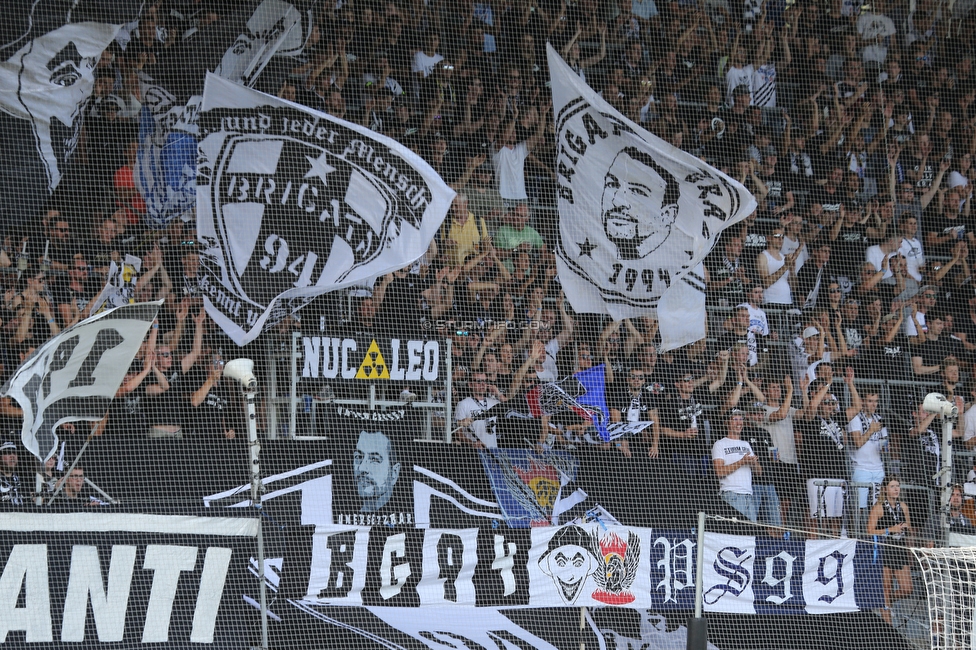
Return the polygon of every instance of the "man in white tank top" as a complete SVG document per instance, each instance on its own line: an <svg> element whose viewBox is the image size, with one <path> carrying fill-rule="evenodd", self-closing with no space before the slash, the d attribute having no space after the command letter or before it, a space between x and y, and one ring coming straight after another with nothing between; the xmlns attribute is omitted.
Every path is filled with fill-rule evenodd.
<svg viewBox="0 0 976 650"><path fill-rule="evenodd" d="M767 247L757 258L756 267L760 280L765 290L764 295L764 304L789 308L793 306L792 291L790 284L795 274L793 270L798 256L798 250L784 256L781 251L785 235L783 227L776 227L767 238Z"/></svg>
<svg viewBox="0 0 976 650"><path fill-rule="evenodd" d="M872 505L877 501L877 486L883 483L885 474L884 469L883 454L888 442L888 432L877 412L879 397L876 391L868 391L864 397L864 408L849 422L848 429L850 442L849 449L853 468L852 481L859 483L874 483L876 488L870 490ZM861 486L858 490L858 504L860 508L869 507L868 499L869 489Z"/></svg>

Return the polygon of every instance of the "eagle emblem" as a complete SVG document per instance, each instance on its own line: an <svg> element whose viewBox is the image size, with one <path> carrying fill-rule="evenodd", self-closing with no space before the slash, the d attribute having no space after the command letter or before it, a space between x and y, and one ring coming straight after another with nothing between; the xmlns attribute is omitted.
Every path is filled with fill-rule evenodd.
<svg viewBox="0 0 976 650"><path fill-rule="evenodd" d="M613 531L599 540L595 531L590 533L595 547L600 549L597 569L594 573L594 579L598 588L592 595L593 599L611 605L624 605L634 601L635 597L629 590L637 575L640 552L640 541L637 535L629 532L626 543Z"/></svg>

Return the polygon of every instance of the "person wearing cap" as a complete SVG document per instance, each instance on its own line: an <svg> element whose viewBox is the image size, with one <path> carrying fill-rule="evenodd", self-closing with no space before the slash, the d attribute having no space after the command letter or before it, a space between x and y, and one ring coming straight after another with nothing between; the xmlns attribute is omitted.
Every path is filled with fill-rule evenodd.
<svg viewBox="0 0 976 650"><path fill-rule="evenodd" d="M801 472L806 481L811 531L815 531L817 519L827 519L826 523L835 535L839 535L843 513L846 482L848 478L846 427L836 420L839 409L838 398L830 392L831 384L826 382L814 383L815 392L811 399L809 408L804 410L803 417L797 425L801 432L800 461ZM862 410L862 402L854 383L854 370L848 367L843 378L851 397L851 404L842 416L849 422ZM824 485L822 481L832 481L831 485Z"/></svg>
<svg viewBox="0 0 976 650"><path fill-rule="evenodd" d="M758 520L758 507L753 494L752 477L762 475L762 467L749 442L741 439L745 421L744 412L738 409L731 409L726 416L726 436L713 443L711 450L712 466L719 480L721 498L729 505L753 522Z"/></svg>
<svg viewBox="0 0 976 650"><path fill-rule="evenodd" d="M799 383L803 377L807 375L808 369L816 362L830 359L830 353L826 348L825 335L822 328L807 326L802 331L800 336L794 339L791 348L791 358L794 382Z"/></svg>
<svg viewBox="0 0 976 650"><path fill-rule="evenodd" d="M24 496L20 494L21 480L17 472L18 456L16 443L10 440L0 443L0 503L9 506L18 507L24 505ZM17 436L17 432L13 431L8 434L12 439Z"/></svg>

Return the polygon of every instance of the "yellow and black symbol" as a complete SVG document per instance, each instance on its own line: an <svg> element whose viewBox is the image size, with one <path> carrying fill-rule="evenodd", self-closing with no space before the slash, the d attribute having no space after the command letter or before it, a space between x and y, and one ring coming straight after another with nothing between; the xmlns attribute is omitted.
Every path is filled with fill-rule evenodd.
<svg viewBox="0 0 976 650"><path fill-rule="evenodd" d="M375 340L373 340L370 345L356 375L356 379L370 379L374 380L381 379L390 380L389 371L385 361Z"/></svg>

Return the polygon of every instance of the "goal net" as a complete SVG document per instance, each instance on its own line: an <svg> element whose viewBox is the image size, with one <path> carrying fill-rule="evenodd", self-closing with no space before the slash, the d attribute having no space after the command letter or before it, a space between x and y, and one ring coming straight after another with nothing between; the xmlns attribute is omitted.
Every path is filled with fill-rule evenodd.
<svg viewBox="0 0 976 650"><path fill-rule="evenodd" d="M976 548L970 547L932 549L915 549L915 554L920 564L925 585L928 615L931 622L932 648L976 648L976 628L973 621L976 616L976 594L972 586L974 572L976 568Z"/></svg>
<svg viewBox="0 0 976 650"><path fill-rule="evenodd" d="M970 647L969 555L944 549L948 535L972 531L976 490L976 300L973 289L976 80L972 1L665 0L5 0L0 35L0 642L15 647L102 646L349 648L684 648L691 615L701 606L712 649L845 648ZM700 543L698 513L710 515Z"/></svg>

